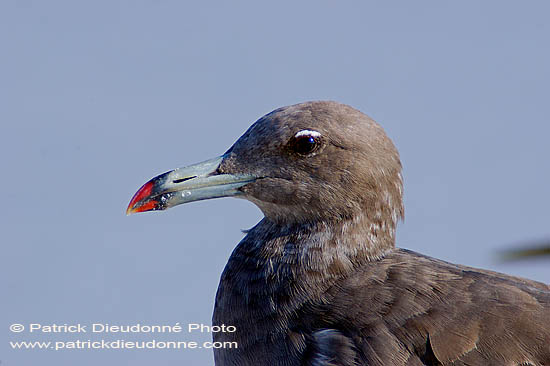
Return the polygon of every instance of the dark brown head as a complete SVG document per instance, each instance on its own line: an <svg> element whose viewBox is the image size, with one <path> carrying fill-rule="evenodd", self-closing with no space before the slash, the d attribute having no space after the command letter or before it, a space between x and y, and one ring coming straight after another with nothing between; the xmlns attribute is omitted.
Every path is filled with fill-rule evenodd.
<svg viewBox="0 0 550 366"><path fill-rule="evenodd" d="M227 196L235 196L250 200L262 210L268 220L280 224L289 224L320 221L349 220L356 216L365 216L369 222L392 226L392 232L398 219L403 216L401 166L397 150L379 125L363 113L349 106L334 102L308 102L278 109L259 119L248 130L223 156L190 167L177 169L159 176L146 183L136 194L129 205L128 213L164 209L182 203L203 199Z"/></svg>
<svg viewBox="0 0 550 366"><path fill-rule="evenodd" d="M334 102L309 102L278 109L261 118L229 149L218 169L220 173L249 174L259 178L241 188L245 198L255 203L263 212L268 219L279 222L349 218L361 212L374 216L381 214L392 215L396 218L403 216L401 166L397 150L379 125L363 113L349 106Z"/></svg>

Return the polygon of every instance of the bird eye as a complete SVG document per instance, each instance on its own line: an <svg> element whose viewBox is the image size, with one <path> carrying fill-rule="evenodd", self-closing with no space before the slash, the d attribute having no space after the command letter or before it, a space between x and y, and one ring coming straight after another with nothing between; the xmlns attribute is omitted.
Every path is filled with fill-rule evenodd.
<svg viewBox="0 0 550 366"><path fill-rule="evenodd" d="M295 135L290 142L290 146L293 151L301 155L307 155L312 153L319 147L321 140L321 135L318 131L302 130Z"/></svg>

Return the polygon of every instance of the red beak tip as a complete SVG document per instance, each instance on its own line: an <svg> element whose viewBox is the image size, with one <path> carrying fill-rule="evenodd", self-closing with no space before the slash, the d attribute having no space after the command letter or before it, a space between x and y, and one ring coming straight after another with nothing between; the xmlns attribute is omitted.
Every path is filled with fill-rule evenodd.
<svg viewBox="0 0 550 366"><path fill-rule="evenodd" d="M152 210L156 207L156 201L150 201L138 207L135 206L142 201L149 197L152 191L154 185L153 182L149 181L142 186L135 194L131 200L127 208L126 213L128 215L135 213Z"/></svg>

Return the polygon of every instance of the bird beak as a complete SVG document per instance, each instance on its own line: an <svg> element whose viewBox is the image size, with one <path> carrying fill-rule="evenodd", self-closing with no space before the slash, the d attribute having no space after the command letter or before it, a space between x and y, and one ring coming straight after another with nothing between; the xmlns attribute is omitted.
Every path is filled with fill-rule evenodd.
<svg viewBox="0 0 550 366"><path fill-rule="evenodd" d="M160 175L145 183L133 196L126 211L127 215L139 212L162 210L184 203L214 198L233 196L242 194L239 188L256 180L255 176L247 175L220 174L217 170L224 157L224 155L216 158L186 167L173 170Z"/></svg>

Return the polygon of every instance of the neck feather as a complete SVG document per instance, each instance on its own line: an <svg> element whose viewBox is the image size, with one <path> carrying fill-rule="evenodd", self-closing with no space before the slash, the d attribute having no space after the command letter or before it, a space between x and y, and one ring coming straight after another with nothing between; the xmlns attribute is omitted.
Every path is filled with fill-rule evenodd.
<svg viewBox="0 0 550 366"><path fill-rule="evenodd" d="M247 248L250 254L254 253L267 261L286 263L292 264L305 270L313 268L328 269L338 261L343 262L336 265L336 272L351 270L356 266L368 261L377 260L395 248L395 236L396 224L394 220L384 221L379 217L369 217L363 213L348 219L281 225L264 218L261 222L247 232L247 235L239 245Z"/></svg>
<svg viewBox="0 0 550 366"><path fill-rule="evenodd" d="M338 222L317 222L285 226L274 223L265 218L247 233L247 235L234 250L223 272L217 294L213 320L214 324L249 324L256 334L234 335L239 342L239 346L254 342L254 340L272 337L279 331L283 332L287 323L304 305L315 303L323 303L328 289L341 279L354 272L356 268L367 262L378 260L394 249L395 222L386 223L368 219L364 214L348 220L342 220ZM277 319L277 324L262 328L257 325L270 319Z"/></svg>
<svg viewBox="0 0 550 366"><path fill-rule="evenodd" d="M222 277L222 282L244 294L267 295L275 293L292 292L294 297L298 292L323 291L322 283L328 286L337 279L346 276L364 263L380 259L394 249L396 223L393 221L387 222L370 219L365 215L358 215L352 218L335 222L315 222L290 225L281 225L264 218L261 222L247 232L247 236L237 246L231 256Z"/></svg>

